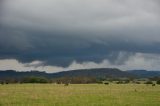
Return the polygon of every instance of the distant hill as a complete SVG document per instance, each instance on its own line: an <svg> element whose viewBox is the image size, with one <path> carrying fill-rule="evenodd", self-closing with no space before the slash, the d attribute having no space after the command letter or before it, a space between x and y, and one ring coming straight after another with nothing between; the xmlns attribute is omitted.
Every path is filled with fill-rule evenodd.
<svg viewBox="0 0 160 106"><path fill-rule="evenodd" d="M4 71L0 71L0 79L7 78L17 78L17 79L26 77L31 76L35 76L40 77L41 76L45 77L49 77L50 74L44 72L34 71L20 72L18 72L14 70L2 70Z"/></svg>
<svg viewBox="0 0 160 106"><path fill-rule="evenodd" d="M137 75L135 76L142 78L157 77L160 77L160 71L154 71L140 70L131 70L127 71L127 72L133 75Z"/></svg>
<svg viewBox="0 0 160 106"><path fill-rule="evenodd" d="M80 69L78 70L64 71L56 73L50 73L35 71L21 72L17 72L13 70L0 71L0 76L1 80L3 78L17 78L17 79L30 76L35 76L42 77L53 78L68 77L76 77L80 76L91 77L107 77L118 78L127 77L131 77L135 76L127 72L119 70L120 69L110 68L99 68L97 69Z"/></svg>
<svg viewBox="0 0 160 106"><path fill-rule="evenodd" d="M51 78L55 79L53 78L68 77L92 77L97 78L101 77L112 78L123 78L132 77L147 78L156 76L160 77L160 71L152 71L140 70L136 70L122 71L118 69L114 68L98 68L96 69L83 69L75 70L65 71L54 73L50 73L35 71L19 72L18 72L14 70L10 70L0 71L0 79L10 78L14 78L19 79L30 76L42 77Z"/></svg>
<svg viewBox="0 0 160 106"><path fill-rule="evenodd" d="M119 70L120 69L112 68L99 68L97 69L83 69L75 70L67 71L59 72L52 75L55 77L64 77L62 76L68 77L81 76L96 77L110 77L114 78L129 77L133 77L133 75L127 72Z"/></svg>

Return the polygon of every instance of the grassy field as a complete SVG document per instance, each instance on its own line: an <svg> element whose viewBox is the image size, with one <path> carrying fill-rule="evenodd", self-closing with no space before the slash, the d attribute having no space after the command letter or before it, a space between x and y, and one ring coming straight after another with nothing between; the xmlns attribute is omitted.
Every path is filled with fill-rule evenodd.
<svg viewBox="0 0 160 106"><path fill-rule="evenodd" d="M6 85L0 85L0 106L160 106L160 86L157 85L152 87L151 85L137 84L112 84L108 85L98 84L78 84L66 86L62 85L50 84L10 84Z"/></svg>

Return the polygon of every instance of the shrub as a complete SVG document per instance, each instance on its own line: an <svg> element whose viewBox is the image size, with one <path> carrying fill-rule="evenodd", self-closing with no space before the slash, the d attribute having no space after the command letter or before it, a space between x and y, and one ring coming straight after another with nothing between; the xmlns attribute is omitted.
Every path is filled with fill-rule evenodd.
<svg viewBox="0 0 160 106"><path fill-rule="evenodd" d="M2 81L0 82L3 86L4 84L4 82Z"/></svg>
<svg viewBox="0 0 160 106"><path fill-rule="evenodd" d="M48 83L49 82L48 79L47 79L43 77L37 77L31 76L33 77L27 77L23 79L22 83Z"/></svg>
<svg viewBox="0 0 160 106"><path fill-rule="evenodd" d="M145 84L153 84L153 82L152 81L149 81L145 82Z"/></svg>
<svg viewBox="0 0 160 106"><path fill-rule="evenodd" d="M119 81L117 82L115 83L117 84L123 84L123 81Z"/></svg>
<svg viewBox="0 0 160 106"><path fill-rule="evenodd" d="M152 84L152 86L156 86L156 84Z"/></svg>
<svg viewBox="0 0 160 106"><path fill-rule="evenodd" d="M69 86L69 83L65 83L64 86Z"/></svg>
<svg viewBox="0 0 160 106"><path fill-rule="evenodd" d="M102 81L98 81L95 83L102 84L104 83Z"/></svg>
<svg viewBox="0 0 160 106"><path fill-rule="evenodd" d="M159 79L156 83L160 85L160 81Z"/></svg>
<svg viewBox="0 0 160 106"><path fill-rule="evenodd" d="M109 85L109 83L107 82L103 83L106 85Z"/></svg>
<svg viewBox="0 0 160 106"><path fill-rule="evenodd" d="M137 84L142 84L140 82L136 81L136 82L133 83Z"/></svg>
<svg viewBox="0 0 160 106"><path fill-rule="evenodd" d="M130 80L125 80L124 83L126 84L130 83Z"/></svg>

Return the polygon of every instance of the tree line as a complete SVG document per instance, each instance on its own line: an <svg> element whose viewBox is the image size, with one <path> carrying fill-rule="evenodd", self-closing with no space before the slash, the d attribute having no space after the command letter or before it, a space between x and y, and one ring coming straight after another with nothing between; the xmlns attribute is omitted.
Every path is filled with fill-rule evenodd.
<svg viewBox="0 0 160 106"><path fill-rule="evenodd" d="M90 77L65 77L55 78L51 79L53 78L42 77L32 76L28 76L30 77L18 78L6 78L0 79L0 83L2 84L17 83L52 83L63 84L67 83L76 84L82 84L95 83L97 82L96 78Z"/></svg>
<svg viewBox="0 0 160 106"><path fill-rule="evenodd" d="M2 84L17 83L49 83L66 84L84 84L97 83L101 84L99 83L106 83L111 82L109 83L115 82L117 84L124 84L131 83L140 84L140 81L138 79L128 78L105 78L97 77L99 78L85 76L69 77L52 78L50 78L39 76L40 77L34 76L27 76L29 77L17 78L6 78L0 79L0 83ZM155 83L155 80L157 84L160 84L160 77L152 77L154 78L145 79L147 80L143 83L146 84L153 84L153 80Z"/></svg>

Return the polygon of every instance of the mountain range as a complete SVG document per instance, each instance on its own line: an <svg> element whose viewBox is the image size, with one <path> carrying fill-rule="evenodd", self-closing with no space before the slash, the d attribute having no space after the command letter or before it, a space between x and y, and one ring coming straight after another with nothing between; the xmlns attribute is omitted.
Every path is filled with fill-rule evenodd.
<svg viewBox="0 0 160 106"><path fill-rule="evenodd" d="M93 77L97 78L99 77L114 78L127 78L131 77L138 78L144 78L157 77L155 76L160 77L160 71L154 71L140 70L136 70L122 71L118 69L114 68L99 68L95 69L83 69L75 70L65 71L54 73L50 73L35 71L30 71L22 72L24 71L18 72L14 70L1 70L0 73L0 79L7 78L17 78L17 79L26 77L31 76L44 77L48 78L52 78L69 77L79 77L83 76L88 77Z"/></svg>

